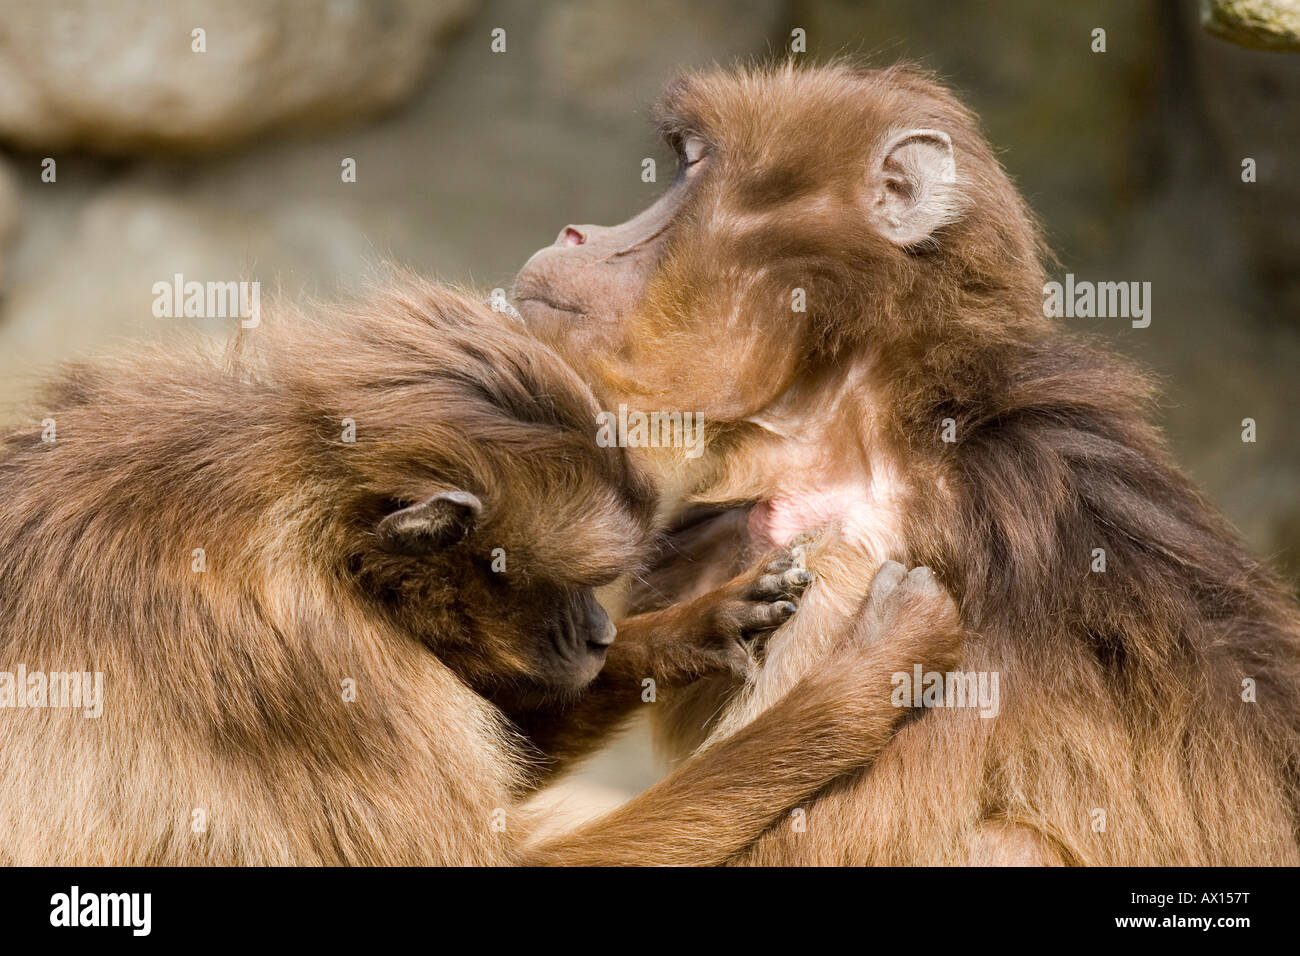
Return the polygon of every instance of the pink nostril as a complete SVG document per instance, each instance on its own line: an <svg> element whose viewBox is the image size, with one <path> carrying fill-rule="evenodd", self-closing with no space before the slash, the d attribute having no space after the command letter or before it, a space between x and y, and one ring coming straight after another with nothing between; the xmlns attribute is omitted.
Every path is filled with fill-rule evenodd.
<svg viewBox="0 0 1300 956"><path fill-rule="evenodd" d="M562 232L559 238L559 244L565 246L575 246L584 244L587 238L577 229L571 226L567 226Z"/></svg>

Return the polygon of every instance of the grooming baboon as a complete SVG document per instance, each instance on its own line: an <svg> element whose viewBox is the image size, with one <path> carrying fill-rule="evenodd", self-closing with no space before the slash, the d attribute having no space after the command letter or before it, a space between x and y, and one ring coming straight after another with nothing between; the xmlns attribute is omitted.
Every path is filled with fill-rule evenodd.
<svg viewBox="0 0 1300 956"><path fill-rule="evenodd" d="M676 698L660 731L682 752L737 732L804 676L822 670L828 641L882 559L930 564L957 596L971 632L962 669L1000 675L1000 714L989 720L972 708L947 708L904 728L871 768L830 789L808 809L806 834L773 830L737 858L746 862L1211 864L1300 863L1297 841L1300 752L1300 625L1294 600L1174 465L1148 415L1149 382L1123 359L1069 336L1043 313L1043 250L1032 218L963 105L923 73L905 66L870 72L842 64L819 68L780 67L691 76L671 86L659 110L662 130L681 158L678 179L648 211L619 227L570 226L520 272L515 293L526 321L565 348L604 401L699 412L710 425L708 449L697 460L657 455L665 486L683 506L659 564L632 606L679 599L731 574L751 549L785 542L811 525L839 525L797 618L770 639L764 669L738 693L731 678L708 679Z"/></svg>
<svg viewBox="0 0 1300 956"><path fill-rule="evenodd" d="M595 399L560 358L513 322L460 295L404 278L376 297L328 322L289 313L269 320L223 362L201 353L152 352L71 371L48 395L44 427L7 434L0 458L0 671L6 674L102 673L96 720L20 680L0 712L0 859L19 864L213 864L597 862L721 862L802 798L875 754L901 712L889 704L889 674L918 662L942 666L958 648L955 604L919 568L899 587L896 575L844 636L842 672L809 680L787 704L601 824L539 846L526 845L529 823L513 806L535 775L507 712L560 761L583 751L640 701L643 678L676 683L703 674L746 669L746 633L786 618L799 574L778 561L690 604L626 621L617 640L590 590L636 564L652 507L649 487L622 450L593 442Z"/></svg>

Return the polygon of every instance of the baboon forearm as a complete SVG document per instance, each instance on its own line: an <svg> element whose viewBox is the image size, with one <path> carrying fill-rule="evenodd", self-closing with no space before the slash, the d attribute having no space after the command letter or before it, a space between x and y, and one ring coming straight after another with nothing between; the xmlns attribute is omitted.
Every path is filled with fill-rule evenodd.
<svg viewBox="0 0 1300 956"><path fill-rule="evenodd" d="M713 594L709 594L689 602L623 619L618 625L618 636L602 674L620 683L625 680L636 684L638 701L644 681L651 678L658 689L669 689L687 684L715 670L718 661L715 657L702 655L700 648L706 642L711 622L709 610L714 604Z"/></svg>
<svg viewBox="0 0 1300 956"><path fill-rule="evenodd" d="M735 735L698 754L663 781L620 808L570 834L553 839L529 852L524 861L531 865L715 865L725 863L769 828L786 812L840 776L870 763L883 747L903 712L890 703L891 676L899 667L898 661L881 653L850 673L819 674L805 679L771 709Z"/></svg>

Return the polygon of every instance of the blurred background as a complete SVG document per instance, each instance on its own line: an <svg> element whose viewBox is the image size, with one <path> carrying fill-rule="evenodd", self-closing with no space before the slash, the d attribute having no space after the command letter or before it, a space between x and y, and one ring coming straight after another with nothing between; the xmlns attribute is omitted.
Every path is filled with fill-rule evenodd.
<svg viewBox="0 0 1300 956"><path fill-rule="evenodd" d="M31 381L54 362L142 337L233 333L238 320L158 319L151 312L155 281L258 279L265 294L325 296L356 283L385 258L456 283L508 288L514 271L568 222L613 223L641 209L662 186L641 182L641 158L657 157L662 184L674 167L646 121L657 90L680 68L785 54L794 28L805 30L808 61L844 54L876 66L911 58L938 72L977 110L1003 162L1040 216L1060 261L1054 277L1152 282L1152 323L1142 330L1116 319L1074 320L1155 369L1166 383L1162 418L1179 459L1252 541L1296 582L1300 573L1300 54L1247 49L1205 34L1192 0L1091 0L1066 4L1026 0L365 0L0 0L0 417L20 416ZM643 734L635 734L572 782L587 803L615 800L656 778ZM1258 442L1242 443L1241 420L1256 419ZM1257 182L1241 181L1244 158L1256 160ZM1105 53L1092 51L1096 28L1105 29ZM355 182L342 181L346 159L355 160ZM491 49L497 29L505 30L505 52ZM193 52L195 29L202 29L205 52Z"/></svg>

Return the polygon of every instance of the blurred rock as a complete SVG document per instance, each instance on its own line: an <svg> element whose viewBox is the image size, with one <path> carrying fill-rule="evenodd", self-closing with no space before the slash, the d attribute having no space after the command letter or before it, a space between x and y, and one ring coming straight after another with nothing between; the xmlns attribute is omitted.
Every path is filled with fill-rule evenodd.
<svg viewBox="0 0 1300 956"><path fill-rule="evenodd" d="M1300 5L1291 0L1201 0L1202 22L1209 33L1222 39L1251 48L1277 50L1300 50Z"/></svg>
<svg viewBox="0 0 1300 956"><path fill-rule="evenodd" d="M59 149L72 147L115 153L156 149L201 151L225 149L271 128L326 125L371 115L406 98L419 85L438 40L463 19L476 0L226 0L218 5L204 0L118 0L111 4L82 0L36 0L7 5L0 26L0 136L24 148ZM192 30L203 29L206 52L193 52Z"/></svg>

